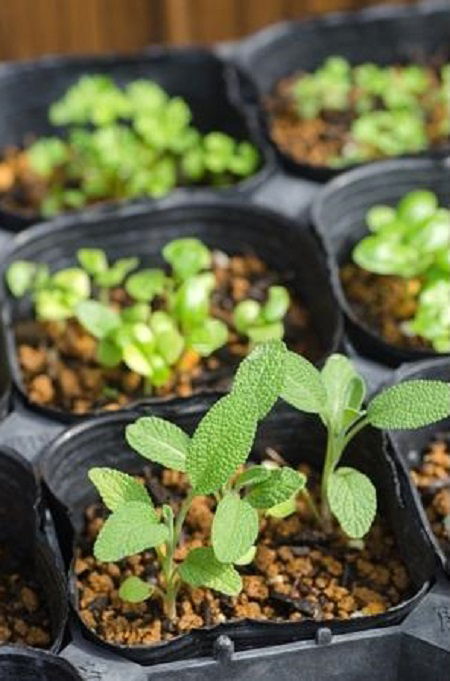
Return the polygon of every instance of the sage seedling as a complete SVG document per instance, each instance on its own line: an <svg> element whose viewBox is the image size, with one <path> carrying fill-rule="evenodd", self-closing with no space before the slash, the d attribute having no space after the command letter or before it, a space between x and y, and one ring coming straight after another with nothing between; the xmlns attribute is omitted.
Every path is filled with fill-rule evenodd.
<svg viewBox="0 0 450 681"><path fill-rule="evenodd" d="M281 396L287 403L302 411L317 414L327 430L327 443L321 483L321 521L326 530L330 530L332 514L337 519L345 533L352 538L361 538L369 531L375 516L377 503L375 487L367 476L354 468L340 465L341 460L347 446L360 431L368 425L382 429L411 429L420 427L447 417L450 413L450 384L441 381L421 380L406 381L382 391L364 407L366 389L365 382L345 356L338 354L331 355L320 372L306 358L289 351L286 355L285 376Z"/></svg>
<svg viewBox="0 0 450 681"><path fill-rule="evenodd" d="M263 342L275 339L282 339L284 336L284 327L283 320L289 308L290 302L290 297L286 288L282 286L271 286L268 290L267 298L266 302L262 304L252 299L242 300L236 307L233 314L233 318L234 324L239 333L247 337L253 342Z"/></svg>
<svg viewBox="0 0 450 681"><path fill-rule="evenodd" d="M182 584L208 587L229 595L237 595L242 588L242 581L236 566L245 564L253 559L259 527L259 515L295 497L305 485L305 476L286 466L271 469L261 465L250 466L238 475L239 468L247 462L259 422L269 412L277 399L283 383L286 349L280 340L256 347L239 366L231 392L216 403L202 419L191 437L172 423L158 417L144 416L126 428L126 438L129 445L144 458L167 468L185 473L188 483L187 495L177 509L165 504L157 510L143 485L131 476L109 468L92 468L88 474L111 513L98 536L94 548L95 557L101 561L115 561L153 547L162 574L157 583L146 583L136 577L130 577L121 585L120 597L136 603L151 596L162 599L166 615L173 619L176 615L176 598ZM194 498L213 494L217 501L209 545L190 550L183 562L177 562L173 556L181 542L185 520Z"/></svg>

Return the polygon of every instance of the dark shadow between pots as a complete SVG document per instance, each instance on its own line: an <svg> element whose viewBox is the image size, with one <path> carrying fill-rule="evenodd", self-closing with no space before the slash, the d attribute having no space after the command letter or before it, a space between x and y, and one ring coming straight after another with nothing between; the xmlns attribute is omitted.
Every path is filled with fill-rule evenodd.
<svg viewBox="0 0 450 681"><path fill-rule="evenodd" d="M289 286L309 311L313 328L320 350L319 362L339 347L342 331L340 314L331 291L325 263L315 239L309 230L271 211L238 203L192 201L186 202L169 199L161 202L153 211L129 207L117 214L100 218L86 215L82 218L62 218L36 226L13 240L12 247L4 261L0 273L3 274L10 263L18 259L32 260L48 264L52 271L75 263L75 251L82 246L103 248L110 258L139 255L142 266L162 266L161 247L172 239L184 236L197 236L211 248L224 250L227 254L253 253L280 275L289 275ZM13 327L16 322L31 318L31 305L28 299L16 300L5 291L6 302L3 308L3 319L6 331L8 360L15 386L22 396L27 399L17 358ZM65 421L78 420L83 417L30 403L29 405L50 417ZM146 398L145 403L162 400Z"/></svg>
<svg viewBox="0 0 450 681"><path fill-rule="evenodd" d="M432 57L449 57L450 25L450 9L447 0L440 0L405 6L367 8L359 12L337 13L305 21L291 21L277 24L250 36L238 45L235 60L244 74L236 84L239 95L246 103L247 115L257 131L274 147L278 158L289 171L319 181L324 181L343 171L326 166L314 166L310 164L297 162L287 153L278 148L270 139L268 114L264 111L264 101L272 94L277 83L283 78L291 75L298 71L314 71L329 56L340 55L355 65L369 61L382 65L403 62L423 61ZM450 152L450 143L444 150L426 152L428 156L435 153L438 157Z"/></svg>
<svg viewBox="0 0 450 681"><path fill-rule="evenodd" d="M15 573L23 574L24 578L32 578L39 588L49 614L51 642L48 646L50 650L57 652L61 645L67 617L67 598L66 585L61 560L54 553L44 529L45 519L45 509L40 500L40 494L32 468L22 457L7 447L2 447L0 451L0 543L3 549L5 564Z"/></svg>
<svg viewBox="0 0 450 681"><path fill-rule="evenodd" d="M53 128L48 121L48 107L84 74L102 74L110 76L121 86L139 78L151 79L158 83L171 95L184 97L193 111L193 123L201 132L222 131L240 140L247 139L259 148L261 155L261 168L252 176L228 188L182 188L174 190L174 194L188 195L207 192L226 198L242 193L247 194L261 185L270 176L274 169L272 150L261 143L259 136L248 125L238 102L231 98L228 83L233 66L225 62L207 49L154 47L134 55L126 56L109 55L93 56L53 56L27 62L7 63L0 66L0 99L2 106L0 113L0 151L6 147L22 145L27 137L54 134L63 134L63 128ZM39 216L27 217L0 209L0 221L4 229L16 232L40 220ZM104 212L119 211L125 202L110 202L87 210L100 215ZM151 205L153 199L141 199L131 203Z"/></svg>
<svg viewBox="0 0 450 681"><path fill-rule="evenodd" d="M409 430L393 431L389 432L388 439L403 468L405 477L408 481L423 525L423 530L433 548L438 561L450 574L450 553L445 553L434 534L426 514L420 494L410 477L410 471L420 464L425 450L432 441L442 438L446 441L450 441L450 417L437 423L429 425L414 431ZM441 359L424 361L402 366L396 371L396 381L424 379L439 380L450 383L450 357Z"/></svg>
<svg viewBox="0 0 450 681"><path fill-rule="evenodd" d="M345 294L340 277L340 268L350 261L352 248L368 231L365 220L367 212L371 206L380 203L394 205L407 193L416 189L429 189L437 195L440 205L450 206L450 158L441 160L398 160L386 161L350 171L333 180L319 193L312 207L312 220L326 251L333 290L346 319L350 340L360 354L393 367L405 362L440 356L431 349L404 348L387 343L376 331L368 326L359 316Z"/></svg>
<svg viewBox="0 0 450 681"><path fill-rule="evenodd" d="M142 471L142 459L129 449L124 439L124 427L137 417L138 413L128 412L123 414L105 415L68 429L44 451L40 460L40 467L48 492L58 534L68 567L72 557L72 542L82 529L84 520L84 509L98 497L86 474L92 466L109 466L133 473ZM433 553L419 530L419 522L409 486L399 478L396 463L383 448L380 433L367 431L357 438L344 459L369 475L377 487L380 509L394 535L399 553L407 568L413 585L411 597L383 614L340 620L327 621L326 625L336 634L363 631L398 623L422 597L435 570ZM85 636L111 651L145 665L161 663L211 654L215 642L221 634L229 635L238 651L312 638L324 623L307 620L300 622L264 622L248 619L191 632L167 642L148 646L129 647L105 643L79 621ZM311 418L278 408L260 427L254 449L254 457L259 458L269 446L279 451L292 464L307 462L316 467L324 453L324 432ZM160 405L151 412L168 419L191 433L204 412L204 404L200 398L189 413ZM77 603L72 574L72 600L76 611Z"/></svg>

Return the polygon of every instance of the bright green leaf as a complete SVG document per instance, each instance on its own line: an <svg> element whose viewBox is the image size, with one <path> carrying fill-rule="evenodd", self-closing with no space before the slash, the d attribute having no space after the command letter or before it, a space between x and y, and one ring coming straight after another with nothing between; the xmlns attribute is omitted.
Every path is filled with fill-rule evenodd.
<svg viewBox="0 0 450 681"><path fill-rule="evenodd" d="M141 455L150 460L171 469L184 472L186 468L186 462L190 441L190 437L174 424L159 417L142 417L126 427L126 439L129 445Z"/></svg>
<svg viewBox="0 0 450 681"><path fill-rule="evenodd" d="M139 603L151 597L154 591L154 587L136 576L128 576L122 583L119 589L118 595L124 601L132 603Z"/></svg>
<svg viewBox="0 0 450 681"><path fill-rule="evenodd" d="M230 492L223 497L217 507L213 520L211 538L215 556L221 563L233 563L246 553L255 542L259 528L259 519L257 511L246 501L240 498L236 492Z"/></svg>
<svg viewBox="0 0 450 681"><path fill-rule="evenodd" d="M378 394L370 403L367 410L367 416L370 423L378 428L391 429L415 429L433 423L450 416L450 383L439 381L425 380L420 379L402 382Z"/></svg>
<svg viewBox="0 0 450 681"><path fill-rule="evenodd" d="M345 533L351 538L360 539L369 531L375 517L377 507L376 490L369 478L355 469L347 467L340 467L329 478L327 491L330 508L332 512L336 517Z"/></svg>
<svg viewBox="0 0 450 681"><path fill-rule="evenodd" d="M208 547L206 548L199 548L191 550L184 562L180 565L179 570L180 575L183 580L192 586L197 587L203 586L231 596L235 596L239 594L242 589L242 580L239 574L232 565L222 563L216 559L212 548Z"/></svg>
<svg viewBox="0 0 450 681"><path fill-rule="evenodd" d="M95 467L90 469L88 475L91 481L95 486L101 497L103 502L109 510L114 511L121 505L131 501L135 501L152 504L151 500L144 485L131 476L120 471L114 469L103 467Z"/></svg>
<svg viewBox="0 0 450 681"><path fill-rule="evenodd" d="M306 483L306 479L305 475L289 467L283 467L271 471L270 477L266 480L252 487L246 498L251 505L258 509L269 509L290 499L304 487Z"/></svg>
<svg viewBox="0 0 450 681"><path fill-rule="evenodd" d="M301 411L318 414L322 412L326 403L326 394L324 385L319 371L307 360L303 357L293 352L289 351L286 358L286 364L284 381L281 393L282 399Z"/></svg>
<svg viewBox="0 0 450 681"><path fill-rule="evenodd" d="M120 325L120 316L116 311L106 305L94 300L85 300L78 304L75 311L77 319L84 328L95 337L99 339L104 338Z"/></svg>

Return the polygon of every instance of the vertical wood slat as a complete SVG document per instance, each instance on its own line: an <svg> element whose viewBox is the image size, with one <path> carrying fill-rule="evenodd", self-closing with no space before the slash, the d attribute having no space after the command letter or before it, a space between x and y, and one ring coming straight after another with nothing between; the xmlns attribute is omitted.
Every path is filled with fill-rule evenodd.
<svg viewBox="0 0 450 681"><path fill-rule="evenodd" d="M360 8L380 2L388 3L393 0L0 0L0 60L29 57L52 52L79 52L132 51L143 47L153 42L166 42L170 44L206 43L237 38L276 21L329 11Z"/></svg>

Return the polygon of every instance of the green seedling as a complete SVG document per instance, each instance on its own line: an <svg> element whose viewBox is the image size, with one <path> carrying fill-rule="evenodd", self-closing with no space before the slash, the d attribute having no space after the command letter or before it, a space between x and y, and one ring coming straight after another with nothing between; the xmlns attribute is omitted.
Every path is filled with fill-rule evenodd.
<svg viewBox="0 0 450 681"><path fill-rule="evenodd" d="M282 286L270 286L265 304L261 304L255 300L249 299L240 302L236 307L233 314L233 321L236 328L239 333L247 337L253 342L263 342L276 339L282 339L284 336L284 329L283 320L289 308L290 302L289 294L286 288Z"/></svg>
<svg viewBox="0 0 450 681"><path fill-rule="evenodd" d="M371 234L360 241L353 250L353 260L363 269L383 275L396 275L407 279L418 278L420 285L417 310L414 318L402 325L405 332L414 335L419 335L428 340L437 352L450 352L450 209L439 207L437 196L428 190L416 190L405 195L395 207L382 205L376 205L369 210L366 219Z"/></svg>
<svg viewBox="0 0 450 681"><path fill-rule="evenodd" d="M67 128L64 139L53 137L40 138L26 150L28 162L32 170L46 183L47 191L39 209L45 215L50 216L65 210L77 209L96 201L125 199L145 196L156 197L165 195L178 184L211 184L215 186L225 185L254 173L260 162L259 155L255 147L247 141L239 141L222 132L213 132L203 135L192 125L192 113L187 103L180 97L171 97L153 81L137 80L120 89L111 78L103 75L86 75L71 87L60 100L52 104L49 111L50 123Z"/></svg>
<svg viewBox="0 0 450 681"><path fill-rule="evenodd" d="M92 279L94 284L99 289L99 297L102 302L107 304L109 299L109 289L120 286L130 272L137 268L139 264L139 259L135 257L124 258L116 260L112 265L109 265L105 252L101 249L93 248L82 248L77 251L77 258L80 265Z"/></svg>
<svg viewBox="0 0 450 681"><path fill-rule="evenodd" d="M126 428L126 441L140 456L166 468L186 473L189 488L178 509L167 505L157 508L143 485L127 474L108 468L92 468L88 474L111 513L97 537L94 548L95 557L101 561L117 561L139 552L154 548L162 578L153 584L134 577L126 578L118 594L125 600L139 602L151 597L161 599L167 616L173 620L176 616L176 599L182 584L207 587L228 595L236 595L242 590L242 581L236 566L250 563L254 556L261 515L291 500L305 487L304 475L286 466L273 469L260 465L248 466L244 472L238 472L248 459L259 422L270 410L277 399L283 381L285 348L281 341L257 347L240 365L230 394L218 401L202 419L191 437L172 423L157 417L142 417ZM217 503L208 546L191 549L181 563L175 560L175 551L182 541L184 524L193 500L204 495L214 495Z"/></svg>
<svg viewBox="0 0 450 681"><path fill-rule="evenodd" d="M347 141L339 157L331 160L331 165L340 166L362 162L380 157L416 153L427 148L430 142L427 126L430 118L439 110L440 114L438 135L444 139L450 132L449 84L450 80L449 64L444 65L436 78L429 68L415 65L385 67L370 63L353 66L342 57L330 57L313 73L303 74L293 83L292 94L298 115L302 120L347 113L352 117Z"/></svg>
<svg viewBox="0 0 450 681"><path fill-rule="evenodd" d="M91 286L89 278L83 270L75 267L63 269L51 275L46 265L38 264L28 261L16 261L10 265L6 273L6 280L10 291L17 299L30 294L34 303L37 318L42 321L64 321L74 316L76 307L80 302L89 298Z"/></svg>
<svg viewBox="0 0 450 681"><path fill-rule="evenodd" d="M364 407L366 387L363 379L344 355L331 355L320 372L304 358L291 352L287 352L285 375L281 396L287 402L301 411L317 414L327 431L327 443L321 482L321 500L320 521L327 531L331 529L331 517L335 517L343 530L350 538L360 539L369 531L376 513L377 499L375 487L368 477L359 470L340 464L347 447L360 431L367 426L389 430L418 428L445 418L450 414L450 384L439 381L421 380L406 381L381 392Z"/></svg>

